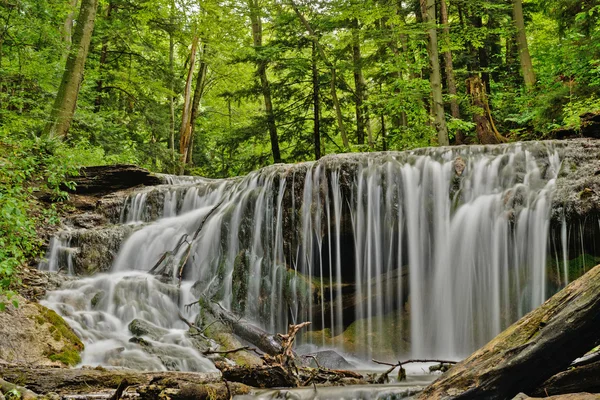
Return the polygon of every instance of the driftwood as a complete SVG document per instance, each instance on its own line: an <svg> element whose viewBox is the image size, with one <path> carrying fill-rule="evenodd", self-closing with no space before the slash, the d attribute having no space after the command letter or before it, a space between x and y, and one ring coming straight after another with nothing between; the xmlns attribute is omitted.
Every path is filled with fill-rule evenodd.
<svg viewBox="0 0 600 400"><path fill-rule="evenodd" d="M309 322L289 326L288 333L272 335L246 320L238 317L218 304L204 300L200 300L201 307L229 327L234 334L266 353L262 357L265 365L248 367L242 366L233 366L218 362L215 364L221 371L226 381L239 382L247 385L261 388L282 387L299 387L314 384L349 384L366 383L361 375L353 371L335 370L320 367L316 368L306 367L297 363L298 359L293 349L296 336L299 331L310 324ZM223 351L217 353L226 353L248 349L248 346L230 351Z"/></svg>
<svg viewBox="0 0 600 400"><path fill-rule="evenodd" d="M262 351L272 356L276 356L282 353L283 349L281 339L274 335L272 335L248 321L235 315L230 311L226 310L217 303L201 300L201 306L207 311L230 328L232 332L240 338L250 343Z"/></svg>
<svg viewBox="0 0 600 400"><path fill-rule="evenodd" d="M436 371L440 371L445 372L447 366L452 364L456 364L456 361L441 360L433 359L412 359L404 361L399 361L395 364L373 360L372 361L377 364L390 366L390 368L380 375L380 377L374 380L373 383L382 384L389 382L389 374L399 367L398 377L398 381L402 381L406 379L406 372L403 366L410 363L427 363L434 362L439 364L435 366L429 367L430 372Z"/></svg>
<svg viewBox="0 0 600 400"><path fill-rule="evenodd" d="M600 297L597 292L600 287L600 266L596 266L583 276L552 297L541 306L526 315L468 358L452 368L444 375L429 386L419 395L418 399L440 399L444 398L461 399L501 399L512 398L520 392L532 393L552 376L567 369L574 359L580 357L600 343Z"/></svg>
<svg viewBox="0 0 600 400"><path fill-rule="evenodd" d="M240 383L224 383L218 373L164 372L146 372L127 370L108 370L103 368L87 369L69 369L42 367L34 367L10 364L0 364L2 388L10 390L13 386L8 382L18 382L20 386L16 389L25 389L23 398L30 399L37 398L36 394L43 395L52 392L62 395L93 394L98 398L107 400L116 395L121 396L127 385L129 388L128 393L135 391L141 400L163 398L170 398L174 400L190 398L201 399L230 399L232 395L249 393L250 388Z"/></svg>
<svg viewBox="0 0 600 400"><path fill-rule="evenodd" d="M600 375L600 362L597 362L569 369L552 377L542 384L533 393L534 396L542 396L584 392L595 393L600 393L600 381L598 378Z"/></svg>

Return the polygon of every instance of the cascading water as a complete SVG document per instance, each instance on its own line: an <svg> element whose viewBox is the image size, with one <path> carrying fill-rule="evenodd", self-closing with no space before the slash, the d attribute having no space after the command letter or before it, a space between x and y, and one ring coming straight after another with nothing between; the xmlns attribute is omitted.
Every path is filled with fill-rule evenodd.
<svg viewBox="0 0 600 400"><path fill-rule="evenodd" d="M46 303L64 315L87 344L83 362L109 362L97 355L112 347L141 357L135 343L130 343L127 326L134 317L168 330L154 341L156 346L189 346L178 312L192 321L199 310L183 307L202 294L272 331L285 331L288 323L312 320L314 331L304 339L315 344L330 346L361 356L461 357L468 354L525 313L543 302L550 294L546 279L550 210L554 185L561 163L553 146L505 146L423 150L414 152L329 156L318 162L267 167L244 178L223 181L185 180L132 195L124 207L121 222L147 222L124 242L110 274L79 280L48 296ZM148 368L207 369L206 361L196 352L185 364L169 365L156 354L146 355ZM147 273L161 258L173 266L165 270L174 284L162 283ZM152 197L163 209L153 213L143 211ZM177 289L180 272L184 283ZM101 291L103 300L94 299Z"/></svg>

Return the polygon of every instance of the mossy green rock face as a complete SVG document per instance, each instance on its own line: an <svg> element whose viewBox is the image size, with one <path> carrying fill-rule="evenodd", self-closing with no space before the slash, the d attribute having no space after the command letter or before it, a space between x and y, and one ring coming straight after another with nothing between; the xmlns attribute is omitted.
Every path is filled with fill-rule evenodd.
<svg viewBox="0 0 600 400"><path fill-rule="evenodd" d="M16 363L29 363L43 365L75 366L81 361L80 352L84 349L84 345L62 317L55 312L37 303L30 302L21 297L17 298L19 306L15 307L11 305L6 312L0 313L0 360Z"/></svg>

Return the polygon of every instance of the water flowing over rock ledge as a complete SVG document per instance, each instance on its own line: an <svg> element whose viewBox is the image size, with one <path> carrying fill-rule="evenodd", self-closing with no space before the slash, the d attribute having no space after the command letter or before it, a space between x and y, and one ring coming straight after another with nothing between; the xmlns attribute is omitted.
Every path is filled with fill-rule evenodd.
<svg viewBox="0 0 600 400"><path fill-rule="evenodd" d="M149 270L164 253L173 250L178 242L191 239L200 221L218 204L193 246L183 245L171 258L181 261L189 248L184 268L169 269L176 282L178 269L189 283L190 298L208 290L225 306L257 322L271 332L283 331L290 321L313 320L314 331L304 337L307 344L325 344L365 357L384 355L393 358L403 354L466 355L584 271L597 256L598 225L600 150L594 140L569 141L427 149L398 153L328 155L316 163L271 166L241 178L217 180L189 177L159 177L165 184L114 193L98 199L92 213L103 216L115 226L65 232L65 251L46 268L67 270L70 256L73 272L87 274L103 271ZM113 313L108 305L90 304L93 295L84 295L87 302L70 311L60 306L67 298L52 300L76 326L81 315ZM117 288L131 278L124 276L112 284ZM72 286L69 296L82 296L80 289ZM105 247L84 246L87 240ZM130 320L137 311L118 317ZM193 320L198 308L185 316ZM102 278L89 283L94 287Z"/></svg>

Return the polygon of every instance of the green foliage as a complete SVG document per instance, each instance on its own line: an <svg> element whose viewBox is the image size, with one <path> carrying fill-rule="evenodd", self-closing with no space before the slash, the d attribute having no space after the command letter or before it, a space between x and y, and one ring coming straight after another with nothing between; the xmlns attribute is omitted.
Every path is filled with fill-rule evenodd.
<svg viewBox="0 0 600 400"><path fill-rule="evenodd" d="M72 148L62 143L41 139L33 135L15 135L0 131L0 284L0 295L5 295L9 301L13 294L9 289L15 281L18 268L30 258L39 254L41 244L35 227L43 223L54 224L59 222L55 206L45 209L36 201L37 197L47 197L53 201L61 201L68 197L66 190L74 188L74 184L67 177L77 174L79 164L89 153L86 149ZM0 302L0 308L4 308L6 303Z"/></svg>

